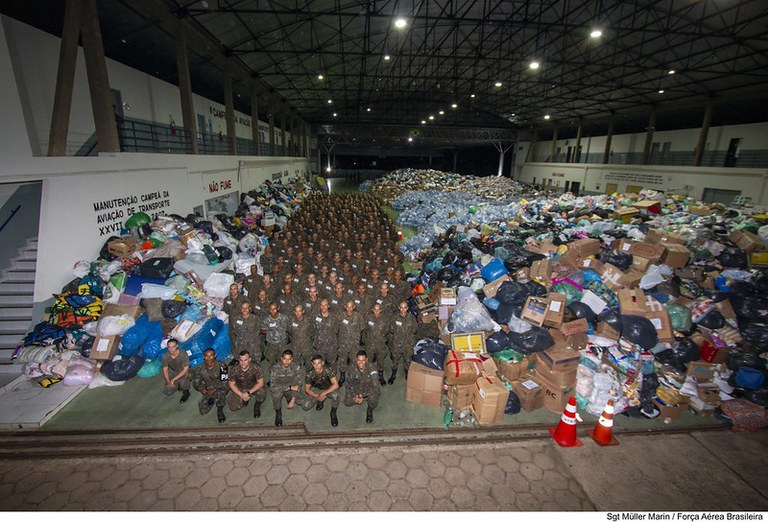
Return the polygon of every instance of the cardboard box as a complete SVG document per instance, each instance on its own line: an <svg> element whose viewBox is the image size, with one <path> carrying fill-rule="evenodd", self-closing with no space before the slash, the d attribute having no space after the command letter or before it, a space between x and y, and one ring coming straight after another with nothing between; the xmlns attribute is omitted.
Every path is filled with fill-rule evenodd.
<svg viewBox="0 0 768 522"><path fill-rule="evenodd" d="M632 245L638 243L637 241L627 238L620 238L614 243L613 248L616 252L630 253L630 248L631 250Z"/></svg>
<svg viewBox="0 0 768 522"><path fill-rule="evenodd" d="M567 246L569 252L573 252L579 256L577 257L586 257L599 254L601 244L600 240L592 238L584 238L568 243Z"/></svg>
<svg viewBox="0 0 768 522"><path fill-rule="evenodd" d="M631 270L624 272L617 267L609 263L605 263L602 276L603 283L609 288L615 292L623 288L637 288L644 274L635 270Z"/></svg>
<svg viewBox="0 0 768 522"><path fill-rule="evenodd" d="M414 301L419 311L432 311L434 308L434 303L430 300L428 295L424 294L421 294L414 297Z"/></svg>
<svg viewBox="0 0 768 522"><path fill-rule="evenodd" d="M645 242L643 243L636 243L631 245L629 253L635 256L643 257L652 261L659 261L662 257L664 253L664 247L660 245Z"/></svg>
<svg viewBox="0 0 768 522"><path fill-rule="evenodd" d="M604 268L603 262L593 258L584 258L579 260L579 267L583 270L592 269L598 274L602 275Z"/></svg>
<svg viewBox="0 0 768 522"><path fill-rule="evenodd" d="M565 295L552 292L548 295L549 301L543 322L544 326L552 328L559 328L563 323L564 316L567 298Z"/></svg>
<svg viewBox="0 0 768 522"><path fill-rule="evenodd" d="M721 401L720 400L720 392L719 388L716 384L712 383L702 383L697 386L697 397L703 402L707 404L714 405L719 405Z"/></svg>
<svg viewBox="0 0 768 522"><path fill-rule="evenodd" d="M530 273L530 269L526 266L515 271L513 274L515 278L518 282L528 282L531 278Z"/></svg>
<svg viewBox="0 0 768 522"><path fill-rule="evenodd" d="M641 201L638 201L631 206L641 211L641 213L654 214L661 214L661 204L659 201L651 200L645 200Z"/></svg>
<svg viewBox="0 0 768 522"><path fill-rule="evenodd" d="M545 255L557 252L558 247L551 243L547 243L536 240L530 237L526 242L524 249L528 250L528 251L544 255Z"/></svg>
<svg viewBox="0 0 768 522"><path fill-rule="evenodd" d="M661 342L675 343L674 331L671 326L671 321L668 313L665 308L658 312L648 312L643 314L654 326L657 332L658 340Z"/></svg>
<svg viewBox="0 0 768 522"><path fill-rule="evenodd" d="M662 260L663 263L673 268L682 268L686 266L690 260L691 254L690 250L685 247L686 246L675 244L670 244L666 246L666 250Z"/></svg>
<svg viewBox="0 0 768 522"><path fill-rule="evenodd" d="M574 369L570 377L570 372L565 374L557 372L551 372L546 374L537 372L537 377L539 381L544 389L543 398L543 406L551 412L560 414L563 412L567 402L575 393L576 370ZM547 380L546 375L556 378L562 377L566 380L571 382L571 384L563 385Z"/></svg>
<svg viewBox="0 0 768 522"><path fill-rule="evenodd" d="M649 312L660 312L665 310L661 303L651 296L645 295L642 290L636 289L622 289L617 292L621 314L640 315L644 315Z"/></svg>
<svg viewBox="0 0 768 522"><path fill-rule="evenodd" d="M445 380L448 385L466 385L474 383L482 374L485 369L484 363L479 354L454 350L450 350L446 357L444 365L444 372Z"/></svg>
<svg viewBox="0 0 768 522"><path fill-rule="evenodd" d="M494 358L497 368L498 373L506 380L509 382L513 382L520 379L529 369L529 360L527 357L517 363L512 363L504 362Z"/></svg>
<svg viewBox="0 0 768 522"><path fill-rule="evenodd" d="M434 310L427 310L419 312L419 318L422 324L428 324L437 321L437 315Z"/></svg>
<svg viewBox="0 0 768 522"><path fill-rule="evenodd" d="M677 405L670 405L664 404L659 398L654 398L654 406L659 409L660 413L659 419L663 421L668 419L671 421L679 419L680 415L688 408L688 401Z"/></svg>
<svg viewBox="0 0 768 522"><path fill-rule="evenodd" d="M453 288L442 288L440 292L439 303L438 301L439 306L447 306L445 305L455 306L457 303L457 299L456 290Z"/></svg>
<svg viewBox="0 0 768 522"><path fill-rule="evenodd" d="M139 249L139 242L132 236L123 236L123 237L109 241L107 246L109 253L122 259L130 256Z"/></svg>
<svg viewBox="0 0 768 522"><path fill-rule="evenodd" d="M639 216L640 212L638 209L630 207L620 207L615 210L612 215L612 220L618 220L624 223L631 223L632 219Z"/></svg>
<svg viewBox="0 0 768 522"><path fill-rule="evenodd" d="M687 364L687 375L694 377L699 384L713 380L715 373L720 371L724 368L722 364L694 361Z"/></svg>
<svg viewBox="0 0 768 522"><path fill-rule="evenodd" d="M453 385L448 387L447 395L451 404L455 409L462 410L468 409L470 406L473 393L476 388L474 384L468 385Z"/></svg>
<svg viewBox="0 0 768 522"><path fill-rule="evenodd" d="M633 259L631 267L633 271L634 270L644 273L646 272L651 264L651 260L640 256L633 255L632 258Z"/></svg>
<svg viewBox="0 0 768 522"><path fill-rule="evenodd" d="M596 335L609 339L617 341L621 338L619 332L604 322L598 322L596 328Z"/></svg>
<svg viewBox="0 0 768 522"><path fill-rule="evenodd" d="M110 303L106 303L102 312L101 317L114 316L127 315L131 316L134 320L139 318L144 312L143 308L139 304L133 305L123 305Z"/></svg>
<svg viewBox="0 0 768 522"><path fill-rule="evenodd" d="M565 337L566 342L566 346L575 350L583 350L587 348L589 340L587 333L579 333L571 335Z"/></svg>
<svg viewBox="0 0 768 522"><path fill-rule="evenodd" d="M740 230L736 231L732 231L728 238L739 247L739 248L747 253L753 252L757 250L764 250L766 246L763 240L755 234L744 230Z"/></svg>
<svg viewBox="0 0 768 522"><path fill-rule="evenodd" d="M519 380L512 383L513 390L518 397L520 401L522 409L527 412L535 411L543 406L544 395L544 387L530 374L526 374Z"/></svg>
<svg viewBox="0 0 768 522"><path fill-rule="evenodd" d="M535 374L540 380L546 389L547 382L559 387L574 387L576 383L577 367L570 368L562 371L551 369L544 364L539 364L540 358L537 354L537 363L535 369ZM562 407L560 411L562 413Z"/></svg>
<svg viewBox="0 0 768 522"><path fill-rule="evenodd" d="M477 379L471 402L471 408L479 424L484 425L497 424L502 420L509 396L509 392L498 377L483 376Z"/></svg>
<svg viewBox="0 0 768 522"><path fill-rule="evenodd" d="M493 298L497 294L498 290L503 282L508 281L512 282L512 279L506 274L490 282L483 286L483 291L486 297Z"/></svg>
<svg viewBox="0 0 768 522"><path fill-rule="evenodd" d="M451 334L450 343L452 350L463 352L471 352L486 353L485 337L485 332L467 332L465 333L455 333Z"/></svg>
<svg viewBox="0 0 768 522"><path fill-rule="evenodd" d="M441 407L442 403L443 373L439 370L432 369L417 363L411 363L408 374L405 401L420 403L432 407Z"/></svg>
<svg viewBox="0 0 768 522"><path fill-rule="evenodd" d="M551 282L552 272L552 266L550 262L546 260L538 260L533 262L530 268L529 275L529 279L541 282Z"/></svg>
<svg viewBox="0 0 768 522"><path fill-rule="evenodd" d="M684 245L687 243L686 239L682 236L673 232L657 229L649 229L647 234L645 240L648 243L663 245L670 244L677 244Z"/></svg>
<svg viewBox="0 0 768 522"><path fill-rule="evenodd" d="M520 317L537 326L542 326L548 309L549 303L548 299L534 296L529 296L526 301L521 313Z"/></svg>
<svg viewBox="0 0 768 522"><path fill-rule="evenodd" d="M110 360L117 354L122 336L117 335L109 336L99 336L97 335L92 346L89 358L93 360L104 361Z"/></svg>
<svg viewBox="0 0 768 522"><path fill-rule="evenodd" d="M559 329L562 334L566 337L585 332L589 330L589 325L587 319L583 318L565 323L563 323Z"/></svg>
<svg viewBox="0 0 768 522"><path fill-rule="evenodd" d="M537 370L541 365L552 371L565 371L574 369L579 365L580 355L578 351L568 348L562 348L556 346L537 353Z"/></svg>
<svg viewBox="0 0 768 522"><path fill-rule="evenodd" d="M695 205L691 205L687 207L689 213L701 216L708 216L712 209L708 206L704 205L700 206Z"/></svg>

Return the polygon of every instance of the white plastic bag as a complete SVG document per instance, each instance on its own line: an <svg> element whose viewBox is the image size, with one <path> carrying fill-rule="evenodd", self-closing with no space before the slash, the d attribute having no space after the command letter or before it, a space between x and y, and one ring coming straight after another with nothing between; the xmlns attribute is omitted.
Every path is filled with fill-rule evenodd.
<svg viewBox="0 0 768 522"><path fill-rule="evenodd" d="M220 298L224 298L228 296L230 284L234 283L234 278L231 274L217 273L213 273L204 281L204 290L209 297Z"/></svg>
<svg viewBox="0 0 768 522"><path fill-rule="evenodd" d="M171 337L175 339L180 343L186 342L199 331L202 329L202 326L188 319L185 319L175 326L171 332Z"/></svg>
<svg viewBox="0 0 768 522"><path fill-rule="evenodd" d="M175 289L161 285L150 283L142 283L142 290L139 297L144 298L158 298L166 300L171 299L175 296L176 292Z"/></svg>
<svg viewBox="0 0 768 522"><path fill-rule="evenodd" d="M101 317L98 322L97 332L101 337L119 335L121 336L129 329L135 325L135 321L132 316L125 314L118 316L111 316Z"/></svg>
<svg viewBox="0 0 768 522"><path fill-rule="evenodd" d="M236 273L243 274L247 276L250 275L250 267L256 264L257 258L241 254L239 255L236 254L236 258L234 262L235 270Z"/></svg>
<svg viewBox="0 0 768 522"><path fill-rule="evenodd" d="M72 272L74 276L80 278L84 277L89 274L90 270L90 262L86 260L77 261L73 267Z"/></svg>
<svg viewBox="0 0 768 522"><path fill-rule="evenodd" d="M126 382L124 381L112 381L105 376L100 373L94 375L92 380L88 386L88 389L93 389L101 387L110 387L122 385Z"/></svg>

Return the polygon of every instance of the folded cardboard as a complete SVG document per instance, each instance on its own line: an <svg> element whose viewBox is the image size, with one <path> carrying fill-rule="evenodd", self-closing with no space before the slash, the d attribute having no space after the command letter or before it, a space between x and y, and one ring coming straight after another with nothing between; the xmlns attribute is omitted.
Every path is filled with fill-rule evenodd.
<svg viewBox="0 0 768 522"><path fill-rule="evenodd" d="M443 371L432 369L414 362L410 366L407 379L406 394L406 401L420 403L432 407L440 407L441 403L443 383Z"/></svg>
<svg viewBox="0 0 768 522"><path fill-rule="evenodd" d="M463 352L471 352L486 353L486 348L485 341L486 337L485 332L468 332L464 333L452 333L450 339L450 345L453 350Z"/></svg>
<svg viewBox="0 0 768 522"><path fill-rule="evenodd" d="M476 419L480 425L498 424L503 418L509 396L509 392L498 377L492 376L482 376L475 382L475 389L471 401L471 407Z"/></svg>
<svg viewBox="0 0 768 522"><path fill-rule="evenodd" d="M454 409L463 410L470 408L473 393L476 388L474 384L470 384L468 385L453 385L448 387L447 395L451 404Z"/></svg>
<svg viewBox="0 0 768 522"><path fill-rule="evenodd" d="M527 412L535 411L543 406L543 401L544 387L530 374L525 374L521 379L512 383L513 390L518 397L520 401L522 409Z"/></svg>
<svg viewBox="0 0 768 522"><path fill-rule="evenodd" d="M529 296L526 301L520 315L521 319L525 320L536 326L542 326L548 309L549 303L548 299L535 296Z"/></svg>
<svg viewBox="0 0 768 522"><path fill-rule="evenodd" d="M665 253L662 259L663 263L673 268L684 268L690 259L691 253L689 249L682 245L674 244L675 243L666 245Z"/></svg>
<svg viewBox="0 0 768 522"><path fill-rule="evenodd" d="M544 242L529 238L526 243L524 248L529 251L540 254L545 255L557 252L558 247L550 242Z"/></svg>
<svg viewBox="0 0 768 522"><path fill-rule="evenodd" d="M104 361L110 360L117 354L122 336L117 335L107 336L98 336L97 334L92 346L89 358L93 360Z"/></svg>
<svg viewBox="0 0 768 522"><path fill-rule="evenodd" d="M493 298L497 294L498 290L502 283L506 281L512 281L512 279L506 274L490 282L483 286L483 292L486 297Z"/></svg>
<svg viewBox="0 0 768 522"><path fill-rule="evenodd" d="M444 370L445 380L448 385L466 385L474 383L477 379L485 370L484 362L480 355L475 353L450 350L447 355L444 364Z"/></svg>
<svg viewBox="0 0 768 522"><path fill-rule="evenodd" d="M699 361L695 361L687 364L687 375L694 377L698 383L708 382L713 380L716 372L722 371L724 365L715 363L710 363Z"/></svg>

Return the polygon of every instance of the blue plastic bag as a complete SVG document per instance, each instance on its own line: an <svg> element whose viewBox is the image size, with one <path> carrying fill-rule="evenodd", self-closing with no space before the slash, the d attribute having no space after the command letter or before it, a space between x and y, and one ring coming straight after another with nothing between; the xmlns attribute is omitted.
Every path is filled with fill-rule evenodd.
<svg viewBox="0 0 768 522"><path fill-rule="evenodd" d="M504 263L501 259L495 258L483 267L481 271L481 275L486 282L491 282L508 273Z"/></svg>
<svg viewBox="0 0 768 522"><path fill-rule="evenodd" d="M131 328L124 333L121 339L121 346L119 350L119 354L125 356L135 355L142 347L145 343L152 330L147 314L142 314Z"/></svg>
<svg viewBox="0 0 768 522"><path fill-rule="evenodd" d="M161 373L162 367L162 363L161 359L156 359L154 360L146 360L144 364L137 374L140 378L150 378L155 376Z"/></svg>
<svg viewBox="0 0 768 522"><path fill-rule="evenodd" d="M230 337L228 333L229 328L228 324L224 323L216 335L211 346L214 350L216 354L216 359L223 361L231 355L231 349L232 345Z"/></svg>

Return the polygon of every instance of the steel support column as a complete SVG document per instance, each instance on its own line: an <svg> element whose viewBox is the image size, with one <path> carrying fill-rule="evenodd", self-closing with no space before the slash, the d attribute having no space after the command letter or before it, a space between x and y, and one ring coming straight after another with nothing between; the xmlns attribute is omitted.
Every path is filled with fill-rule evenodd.
<svg viewBox="0 0 768 522"><path fill-rule="evenodd" d="M705 151L707 141L708 133L710 127L713 109L713 103L711 102L706 106L704 115L695 152L693 166L701 166L704 151Z"/></svg>
<svg viewBox="0 0 768 522"><path fill-rule="evenodd" d="M178 20L178 39L176 43L176 54L177 70L181 103L182 111L182 123L184 131L186 143L185 151L194 154L199 154L199 149L197 135L196 123L187 50L186 25L183 20Z"/></svg>

